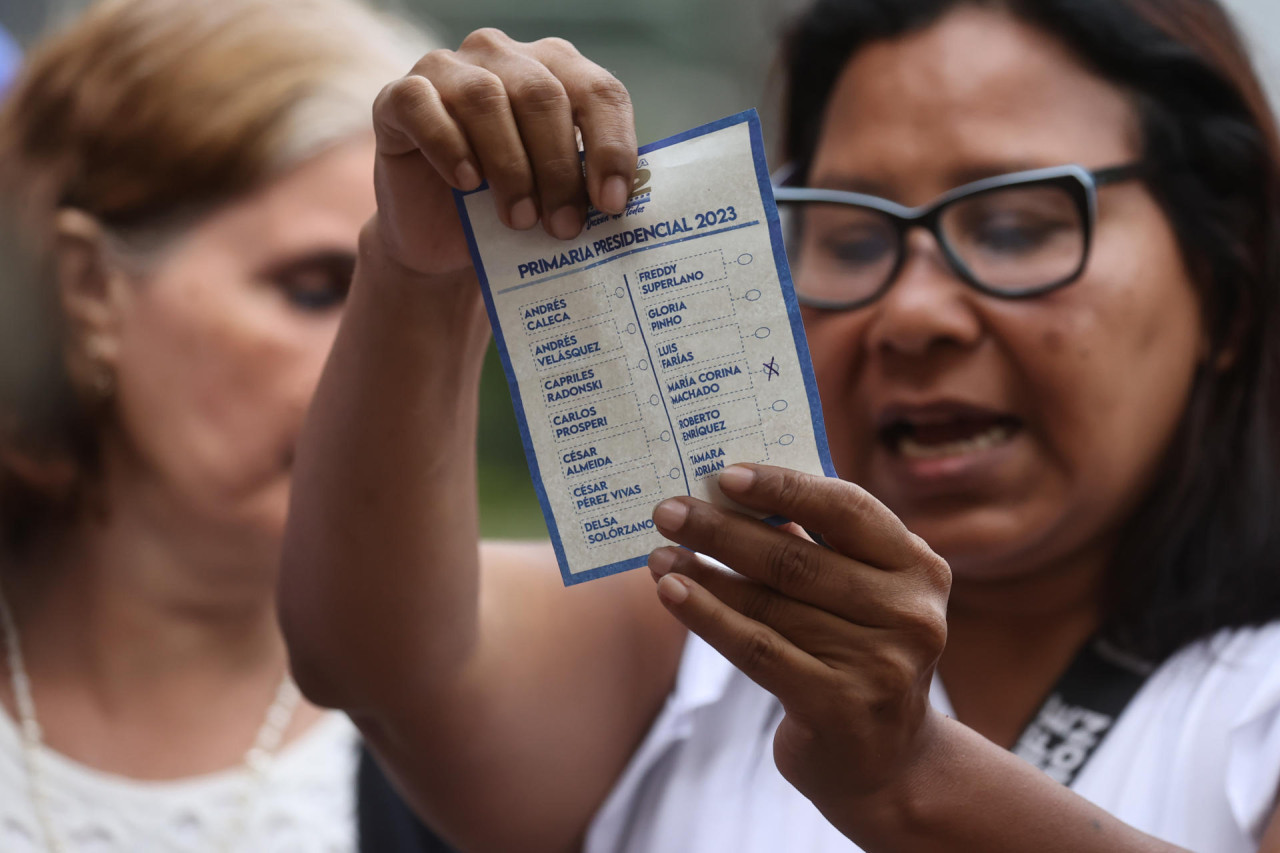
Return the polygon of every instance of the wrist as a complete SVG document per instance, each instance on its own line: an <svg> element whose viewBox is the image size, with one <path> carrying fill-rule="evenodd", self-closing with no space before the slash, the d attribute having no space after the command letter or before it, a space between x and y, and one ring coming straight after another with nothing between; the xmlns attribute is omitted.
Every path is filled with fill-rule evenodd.
<svg viewBox="0 0 1280 853"><path fill-rule="evenodd" d="M836 827L866 850L903 851L912 850L916 839L929 836L939 817L939 801L944 798L949 783L947 769L956 751L954 728L960 725L930 707L921 723L912 753L889 782L872 792L828 806L821 804L820 808Z"/></svg>
<svg viewBox="0 0 1280 853"><path fill-rule="evenodd" d="M1178 850L1135 830L959 722L931 710L920 741L920 749L891 782L869 795L828 807L819 806L832 823L863 849L880 853L928 853L959 850L1004 851L1099 851Z"/></svg>
<svg viewBox="0 0 1280 853"><path fill-rule="evenodd" d="M370 298L401 320L408 319L416 330L439 343L448 342L456 356L482 358L488 342L489 324L477 276L470 265L442 272L424 272L409 267L395 257L380 234L378 218L376 214L363 227L359 236L357 266L352 287L353 299ZM460 339L468 343L460 353L456 348Z"/></svg>

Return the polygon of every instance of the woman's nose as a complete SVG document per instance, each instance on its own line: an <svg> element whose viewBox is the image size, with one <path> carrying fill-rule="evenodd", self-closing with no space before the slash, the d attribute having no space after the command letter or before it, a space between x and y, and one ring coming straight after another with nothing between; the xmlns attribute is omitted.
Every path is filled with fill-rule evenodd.
<svg viewBox="0 0 1280 853"><path fill-rule="evenodd" d="M885 294L872 306L867 341L869 352L892 356L920 358L948 348L968 348L980 341L983 326L975 304L979 295L961 280L932 235L922 230L909 233L905 246L906 258L898 276Z"/></svg>

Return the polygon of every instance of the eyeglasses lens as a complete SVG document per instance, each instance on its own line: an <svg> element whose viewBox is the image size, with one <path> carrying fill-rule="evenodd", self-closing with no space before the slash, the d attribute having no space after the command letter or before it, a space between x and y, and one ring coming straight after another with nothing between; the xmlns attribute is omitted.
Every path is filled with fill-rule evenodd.
<svg viewBox="0 0 1280 853"><path fill-rule="evenodd" d="M1050 185L1029 185L1012 187L963 199L943 210L939 223L940 229L949 246L975 279L990 289L1015 295L1061 282L1077 273L1085 257L1086 230L1081 211L1074 197L1062 187Z"/></svg>
<svg viewBox="0 0 1280 853"><path fill-rule="evenodd" d="M1085 259L1087 226L1076 198L1061 185L1034 184L1004 188L960 199L942 210L937 228L954 257L965 267L971 277L988 289L1014 296L1063 282L1078 273ZM787 201L778 203L783 234L797 292L806 302L850 307L877 297L889 284L898 267L903 244L898 222L881 211L850 204Z"/></svg>
<svg viewBox="0 0 1280 853"><path fill-rule="evenodd" d="M873 298L887 282L896 267L899 254L899 238L896 224L881 212L851 205L816 202L789 202L778 204L786 248L797 290L802 297L815 302L837 304L859 302Z"/></svg>

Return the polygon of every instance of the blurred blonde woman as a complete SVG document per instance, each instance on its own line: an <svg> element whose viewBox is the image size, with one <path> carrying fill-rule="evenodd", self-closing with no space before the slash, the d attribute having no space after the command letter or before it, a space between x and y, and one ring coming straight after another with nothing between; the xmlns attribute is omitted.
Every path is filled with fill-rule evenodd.
<svg viewBox="0 0 1280 853"><path fill-rule="evenodd" d="M354 263L359 226L373 213L371 104L380 84L409 68L425 46L423 36L347 0L114 0L100 4L33 52L0 117L0 190L25 265L11 257L0 291L4 373L0 391L0 707L0 846L1 850L354 850L358 735L346 718L303 701L287 674L286 653L275 622L273 597L295 438L338 322Z"/></svg>

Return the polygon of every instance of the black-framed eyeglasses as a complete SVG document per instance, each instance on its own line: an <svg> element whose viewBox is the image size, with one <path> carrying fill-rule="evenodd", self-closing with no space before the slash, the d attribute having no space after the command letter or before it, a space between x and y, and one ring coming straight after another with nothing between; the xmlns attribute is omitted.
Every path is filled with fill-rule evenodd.
<svg viewBox="0 0 1280 853"><path fill-rule="evenodd" d="M874 302L892 286L907 260L906 241L909 230L923 227L933 235L950 265L963 281L984 294L1007 299L1034 297L1070 284L1082 274L1087 264L1097 215L1097 188L1137 177L1145 170L1140 162L1096 170L1070 165L1019 172L980 180L949 191L928 205L912 208L879 197L846 191L787 186L785 180L774 191L797 295L800 303L827 310L851 310Z"/></svg>

